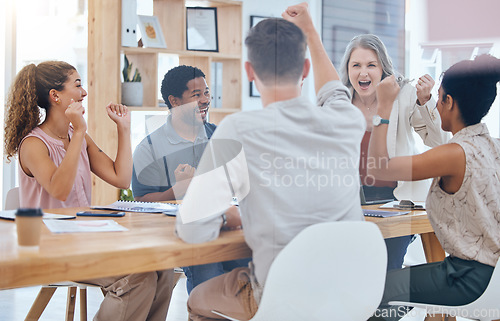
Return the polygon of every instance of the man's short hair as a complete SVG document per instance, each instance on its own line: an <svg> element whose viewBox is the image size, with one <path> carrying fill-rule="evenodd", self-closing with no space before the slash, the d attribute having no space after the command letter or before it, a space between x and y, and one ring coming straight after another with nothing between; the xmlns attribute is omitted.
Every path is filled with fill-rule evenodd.
<svg viewBox="0 0 500 321"><path fill-rule="evenodd" d="M180 65L169 70L165 75L161 85L161 93L163 98L169 109L173 107L167 98L171 95L178 98L181 98L183 93L188 90L187 85L188 82L196 78L202 77L205 78L205 75L199 68L191 66L184 65Z"/></svg>
<svg viewBox="0 0 500 321"><path fill-rule="evenodd" d="M269 18L260 22L250 30L245 40L245 43L248 49L248 59L259 79L266 85L294 83L298 81L302 75L305 58L306 44L306 38L303 32L294 24L281 18Z"/></svg>

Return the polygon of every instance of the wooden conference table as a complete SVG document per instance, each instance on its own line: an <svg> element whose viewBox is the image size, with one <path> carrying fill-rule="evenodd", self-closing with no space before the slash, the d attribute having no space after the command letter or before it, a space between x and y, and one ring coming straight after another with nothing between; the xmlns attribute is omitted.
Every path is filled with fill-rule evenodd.
<svg viewBox="0 0 500 321"><path fill-rule="evenodd" d="M201 244L186 244L174 235L175 219L161 214L127 213L124 217L112 218L120 224L130 230L122 232L53 234L43 225L39 252L32 253L19 250L17 243L16 229L14 221L0 220L0 289L46 284L70 280L79 280L172 268L176 267L217 262L251 256L251 251L245 243L242 230L224 231L217 240ZM428 262L444 259L444 252L434 235L432 228L424 211L414 211L406 215L387 218L366 218L377 224L386 238L412 234L421 234ZM88 208L49 209L45 212L63 214L72 214ZM99 219L78 217L78 220Z"/></svg>

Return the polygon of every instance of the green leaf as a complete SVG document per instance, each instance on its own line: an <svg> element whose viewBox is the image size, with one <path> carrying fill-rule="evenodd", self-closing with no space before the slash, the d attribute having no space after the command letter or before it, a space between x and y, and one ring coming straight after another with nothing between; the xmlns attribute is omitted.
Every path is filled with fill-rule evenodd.
<svg viewBox="0 0 500 321"><path fill-rule="evenodd" d="M126 55L124 57L124 67L122 71L124 82L141 82L141 77L140 73L136 67L133 77L131 78L133 64L128 62L129 61Z"/></svg>
<svg viewBox="0 0 500 321"><path fill-rule="evenodd" d="M131 69L131 64L130 66L129 61L126 55L124 57L124 67L122 71L124 82L130 82L129 77Z"/></svg>
<svg viewBox="0 0 500 321"><path fill-rule="evenodd" d="M120 189L120 200L127 201L134 201L134 198L131 190L129 189Z"/></svg>
<svg viewBox="0 0 500 321"><path fill-rule="evenodd" d="M132 80L130 81L135 82L141 82L141 76L137 69L136 69Z"/></svg>

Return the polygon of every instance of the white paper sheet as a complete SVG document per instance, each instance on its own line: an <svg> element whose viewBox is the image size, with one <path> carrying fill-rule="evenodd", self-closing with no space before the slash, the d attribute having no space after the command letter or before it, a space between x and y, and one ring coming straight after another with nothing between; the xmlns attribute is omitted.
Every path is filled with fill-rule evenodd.
<svg viewBox="0 0 500 321"><path fill-rule="evenodd" d="M58 220L44 220L45 224L52 233L69 233L92 232L104 232L123 231L127 231L128 229L120 225L113 220Z"/></svg>

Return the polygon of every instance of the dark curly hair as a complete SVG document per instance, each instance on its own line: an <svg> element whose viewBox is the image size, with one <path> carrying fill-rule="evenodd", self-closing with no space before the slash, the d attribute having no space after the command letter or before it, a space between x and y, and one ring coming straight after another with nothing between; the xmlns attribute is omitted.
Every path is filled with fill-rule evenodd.
<svg viewBox="0 0 500 321"><path fill-rule="evenodd" d="M70 74L76 70L73 66L65 62L59 61L46 61L38 65L30 64L24 67L17 75L11 87L9 96L6 107L5 129L4 144L7 157L7 161L18 152L19 145L22 139L36 127L40 124L40 112L39 107L45 109L47 114L50 110L49 93L51 89L61 91Z"/></svg>
<svg viewBox="0 0 500 321"><path fill-rule="evenodd" d="M202 77L205 78L205 74L199 68L191 66L184 65L180 65L169 70L165 75L161 85L161 93L163 98L169 109L173 108L168 98L171 95L178 98L181 98L183 93L188 90L187 85L188 82L196 78Z"/></svg>
<svg viewBox="0 0 500 321"><path fill-rule="evenodd" d="M445 101L449 95L456 101L463 121L467 127L479 123L488 112L497 95L497 84L500 80L500 60L490 55L479 55L473 60L466 60L456 63L443 73L442 78L441 87L443 91L442 100Z"/></svg>

